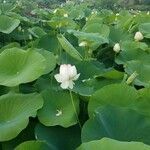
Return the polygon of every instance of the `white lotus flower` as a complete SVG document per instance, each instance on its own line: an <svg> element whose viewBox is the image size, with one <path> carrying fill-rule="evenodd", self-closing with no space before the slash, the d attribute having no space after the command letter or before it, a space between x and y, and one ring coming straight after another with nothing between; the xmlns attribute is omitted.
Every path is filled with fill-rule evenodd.
<svg viewBox="0 0 150 150"><path fill-rule="evenodd" d="M77 80L79 78L80 74L77 74L77 70L75 66L71 66L70 64L64 64L62 65L61 65L59 70L59 74L57 74L54 76L57 81L57 82L61 83L61 88L66 89L73 89L73 87L75 83L73 81Z"/></svg>
<svg viewBox="0 0 150 150"><path fill-rule="evenodd" d="M118 43L116 43L113 48L113 50L117 53L119 53L121 49L120 44Z"/></svg>
<svg viewBox="0 0 150 150"><path fill-rule="evenodd" d="M140 32L136 32L134 37L135 41L140 41L144 38L142 33Z"/></svg>

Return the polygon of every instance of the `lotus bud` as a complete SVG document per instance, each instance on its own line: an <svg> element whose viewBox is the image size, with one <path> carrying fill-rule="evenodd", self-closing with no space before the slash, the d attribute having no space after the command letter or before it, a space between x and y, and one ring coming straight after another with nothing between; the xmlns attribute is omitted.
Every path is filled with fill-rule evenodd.
<svg viewBox="0 0 150 150"><path fill-rule="evenodd" d="M66 17L67 19L68 15L67 12L66 14L65 12L64 17Z"/></svg>
<svg viewBox="0 0 150 150"><path fill-rule="evenodd" d="M142 38L144 38L142 33L140 32L136 32L134 37L135 41L140 41L144 39Z"/></svg>
<svg viewBox="0 0 150 150"><path fill-rule="evenodd" d="M81 47L85 47L89 44L85 41L82 41L79 45Z"/></svg>
<svg viewBox="0 0 150 150"><path fill-rule="evenodd" d="M113 50L117 53L119 53L121 49L120 44L118 43L116 43L113 48Z"/></svg>
<svg viewBox="0 0 150 150"><path fill-rule="evenodd" d="M128 85L132 83L138 75L136 71L130 75L126 82Z"/></svg>
<svg viewBox="0 0 150 150"><path fill-rule="evenodd" d="M21 31L22 29L20 25L18 28L18 31Z"/></svg>
<svg viewBox="0 0 150 150"><path fill-rule="evenodd" d="M58 10L59 9L56 9L52 12L55 14Z"/></svg>

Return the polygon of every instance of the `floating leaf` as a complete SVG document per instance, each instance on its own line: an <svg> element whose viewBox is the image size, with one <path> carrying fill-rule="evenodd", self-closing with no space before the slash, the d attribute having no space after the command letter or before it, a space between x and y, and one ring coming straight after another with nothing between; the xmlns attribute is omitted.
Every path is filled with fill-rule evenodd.
<svg viewBox="0 0 150 150"><path fill-rule="evenodd" d="M56 58L54 54L53 53L46 50L39 50L38 52L43 55L46 61L46 67L44 73L45 74L46 74L52 71L52 69L53 71L56 66Z"/></svg>
<svg viewBox="0 0 150 150"><path fill-rule="evenodd" d="M36 47L47 50L48 51L56 53L57 52L58 53L61 48L61 46L56 36L52 35L45 35L43 36L39 39L38 46Z"/></svg>
<svg viewBox="0 0 150 150"><path fill-rule="evenodd" d="M150 38L150 23L144 23L140 25L139 28L140 32L143 33L146 38Z"/></svg>
<svg viewBox="0 0 150 150"><path fill-rule="evenodd" d="M23 143L22 143L15 148L15 150L49 150L50 147L48 146L46 142L42 141L27 141Z"/></svg>
<svg viewBox="0 0 150 150"><path fill-rule="evenodd" d="M149 58L148 56L146 60L146 57L145 60L141 61L136 60L130 61L125 65L125 72L130 75L134 73L135 71L138 74L134 81L132 82L136 85L148 87L150 86L150 76L149 78L150 72L150 65Z"/></svg>
<svg viewBox="0 0 150 150"><path fill-rule="evenodd" d="M68 92L65 91L56 91L48 89L48 90L43 91L42 94L44 101L44 105L42 109L38 111L38 117L41 123L42 123L47 126L52 126L59 125L64 127L68 127L73 125L77 123L77 121L75 113L71 100L71 98ZM77 96L75 95L74 94L73 98L77 112L79 111L79 101ZM57 94L55 93L57 92Z"/></svg>
<svg viewBox="0 0 150 150"><path fill-rule="evenodd" d="M139 142L122 142L115 140L107 138L102 138L104 139L92 141L84 143L78 148L75 150L150 150L150 146L144 144Z"/></svg>
<svg viewBox="0 0 150 150"><path fill-rule="evenodd" d="M145 117L145 116L138 113L134 110L132 110L128 108L124 108L116 106L105 105L105 106L100 107L95 110L95 114L93 118L89 119L84 125L82 131L82 140L83 142L87 142L93 140L98 140L104 137L106 137L114 139L121 141L129 141L127 142L133 141L144 142L142 143L150 144L150 133L149 135L150 129L150 121L149 117Z"/></svg>
<svg viewBox="0 0 150 150"><path fill-rule="evenodd" d="M45 59L42 55L35 51L29 50L26 51L18 48L10 48L12 49L7 49L3 51L0 55L0 85L11 86L9 87L20 85L18 84L30 82L36 79L42 75L44 73L46 65Z"/></svg>
<svg viewBox="0 0 150 150"><path fill-rule="evenodd" d="M64 128L59 126L49 127L43 126L45 125L38 124L35 129L35 136L38 140L47 141L45 142L49 144L50 150L73 150L81 144L81 137L80 128L77 126L72 126L68 128Z"/></svg>
<svg viewBox="0 0 150 150"><path fill-rule="evenodd" d="M42 97L40 95L35 93L31 94L25 94L27 95L21 94L9 93L0 97L0 141L5 141L10 140L14 138L27 126L29 119L30 116L35 116L36 111L42 107L43 103Z"/></svg>
<svg viewBox="0 0 150 150"><path fill-rule="evenodd" d="M92 95L90 100L89 103L88 107L89 115L92 116L93 116L93 114L94 110L100 106L107 105L115 105L123 107L133 107L135 104L138 97L138 93L137 93L136 89L125 84L113 84L105 86L103 88L97 91Z"/></svg>
<svg viewBox="0 0 150 150"><path fill-rule="evenodd" d="M134 60L143 60L143 58L147 57L148 53L147 54L148 45L144 43L140 42L131 42L129 41L127 42L128 41L124 42L121 45L121 51L117 57L116 56L116 60L115 60L117 64L124 64L129 61Z"/></svg>

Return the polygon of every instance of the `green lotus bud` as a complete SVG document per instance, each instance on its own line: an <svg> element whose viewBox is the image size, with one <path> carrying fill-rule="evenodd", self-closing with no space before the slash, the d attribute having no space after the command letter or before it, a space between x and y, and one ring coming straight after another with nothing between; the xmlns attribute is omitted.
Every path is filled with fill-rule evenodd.
<svg viewBox="0 0 150 150"><path fill-rule="evenodd" d="M132 83L138 75L138 73L136 71L130 75L126 82L128 85Z"/></svg>

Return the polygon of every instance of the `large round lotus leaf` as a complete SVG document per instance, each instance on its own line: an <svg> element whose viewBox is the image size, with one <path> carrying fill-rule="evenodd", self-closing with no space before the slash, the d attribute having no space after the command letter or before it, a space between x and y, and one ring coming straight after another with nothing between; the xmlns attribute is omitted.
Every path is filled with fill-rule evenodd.
<svg viewBox="0 0 150 150"><path fill-rule="evenodd" d="M22 83L26 83L34 80L40 77L44 72L46 65L45 59L42 55L35 51L28 51L30 50L25 51L21 49L17 48L13 48L11 49L7 49L3 51L0 55L0 85L11 86L9 87L16 86Z"/></svg>
<svg viewBox="0 0 150 150"><path fill-rule="evenodd" d="M140 32L142 32L146 38L150 38L150 23L144 23L140 25L139 28Z"/></svg>
<svg viewBox="0 0 150 150"><path fill-rule="evenodd" d="M51 52L55 52L55 53L59 52L60 48L61 50L61 45L60 45L58 40L56 36L49 35L45 35L39 39L38 46L36 47L41 48L47 50Z"/></svg>
<svg viewBox="0 0 150 150"><path fill-rule="evenodd" d="M83 32L92 33L100 33L102 36L107 37L109 36L110 30L108 26L103 24L95 23L89 23L91 24L86 24L82 29Z"/></svg>
<svg viewBox="0 0 150 150"><path fill-rule="evenodd" d="M146 61L146 59L142 61L133 61L135 60L127 62L127 64L125 66L125 72L130 75L134 73L136 70L137 75L138 74L134 81L133 80L134 84L142 86L149 87L150 83L150 63L148 58L148 56Z"/></svg>
<svg viewBox="0 0 150 150"><path fill-rule="evenodd" d="M122 142L115 140L107 138L102 138L104 139L92 141L84 143L78 148L75 150L150 150L150 146L144 144L140 142Z"/></svg>
<svg viewBox="0 0 150 150"><path fill-rule="evenodd" d="M71 98L68 92L64 91L57 91L48 89L48 90L43 91L42 94L44 101L44 105L42 109L38 111L38 117L41 123L47 126L52 126L59 125L64 127L68 127L73 125L77 123L76 115L71 101ZM75 105L77 113L79 110L79 101L76 95L74 95L73 98Z"/></svg>
<svg viewBox="0 0 150 150"><path fill-rule="evenodd" d="M35 129L35 136L37 140L47 141L45 142L48 143L48 144L50 148L49 150L73 150L81 144L81 134L79 126L72 126L68 128L64 128L59 126L49 127L43 126L45 125L38 124Z"/></svg>
<svg viewBox="0 0 150 150"><path fill-rule="evenodd" d="M116 61L117 64L123 64L129 61L134 60L143 60L143 57L146 57L148 55L146 51L148 49L148 45L144 44L146 43L138 42L131 42L127 41L129 42L123 42L121 45L121 51L118 56L117 56L115 61Z"/></svg>
<svg viewBox="0 0 150 150"><path fill-rule="evenodd" d="M27 141L23 143L22 143L15 148L15 150L50 150L50 147L45 143L47 142L41 141Z"/></svg>
<svg viewBox="0 0 150 150"><path fill-rule="evenodd" d="M134 88L129 86L125 84L113 84L105 86L103 88L97 91L92 95L90 100L89 103L88 107L89 115L92 116L95 109L100 106L109 104L110 105L115 105L123 107L130 107L134 106L138 97L138 93L137 92Z"/></svg>
<svg viewBox="0 0 150 150"><path fill-rule="evenodd" d="M35 93L31 94L22 95L24 94L7 93L9 94L4 95L0 97L0 141L6 141L14 138L15 137L27 126L28 122L30 116L35 116L36 111L42 107L43 103L42 97L38 94Z"/></svg>
<svg viewBox="0 0 150 150"><path fill-rule="evenodd" d="M44 73L45 74L46 74L52 71L52 69L53 71L56 66L56 58L53 53L46 50L39 50L39 53L43 55L46 61L46 67Z"/></svg>
<svg viewBox="0 0 150 150"><path fill-rule="evenodd" d="M138 90L139 96L139 97L136 104L136 108L135 109L141 110L139 112L146 116L150 116L150 89L148 88L144 88L140 90Z"/></svg>
<svg viewBox="0 0 150 150"><path fill-rule="evenodd" d="M27 127L15 138L12 138L14 139L8 141L2 142L2 150L14 150L16 146L17 146L21 143L25 141L35 140L34 130L32 130L36 127L35 126L36 123L34 119L31 119Z"/></svg>
<svg viewBox="0 0 150 150"><path fill-rule="evenodd" d="M14 19L4 15L0 15L0 32L2 32L8 34L12 32L20 23L21 22L17 19Z"/></svg>
<svg viewBox="0 0 150 150"><path fill-rule="evenodd" d="M80 74L80 75L79 79L84 80L82 79L87 79L102 75L103 74L106 72L106 68L105 68L104 64L101 63L97 61L84 61L77 63L76 66L77 69ZM87 68L88 66L88 70Z"/></svg>
<svg viewBox="0 0 150 150"><path fill-rule="evenodd" d="M0 53L6 49L14 48L15 47L19 48L20 46L20 44L16 42L11 42L13 43L10 43L5 46L4 46L0 49Z"/></svg>
<svg viewBox="0 0 150 150"><path fill-rule="evenodd" d="M116 106L109 106L111 105L107 106L99 107L99 108L95 110L95 116L87 121L84 125L82 129L82 140L83 142L87 142L93 140L98 140L104 137L106 137L114 139L121 141L129 141L127 142L133 141L144 142L142 143L150 144L150 121L149 117L145 117L145 116L138 113L134 110L132 110L128 108L124 108Z"/></svg>
<svg viewBox="0 0 150 150"><path fill-rule="evenodd" d="M116 43L120 43L122 41L131 40L132 37L126 32L122 31L124 30L120 28L111 27L110 30L109 39L110 37L110 43L114 45Z"/></svg>

